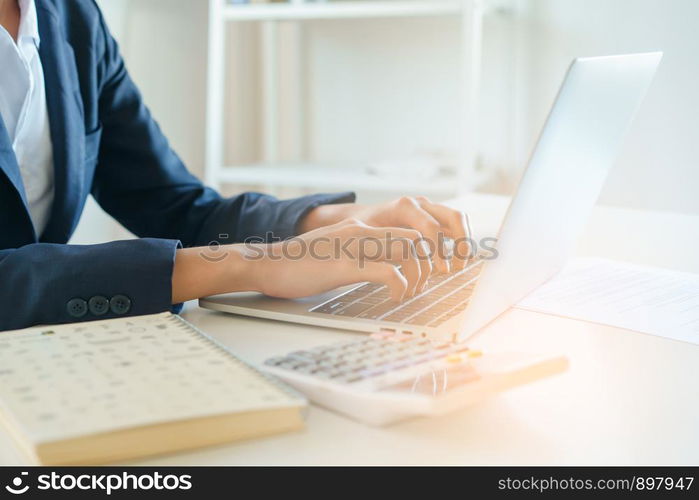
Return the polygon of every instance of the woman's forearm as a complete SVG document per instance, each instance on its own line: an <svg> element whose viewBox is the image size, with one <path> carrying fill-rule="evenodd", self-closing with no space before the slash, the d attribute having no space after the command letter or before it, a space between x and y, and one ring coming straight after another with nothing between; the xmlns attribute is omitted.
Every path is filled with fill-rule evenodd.
<svg viewBox="0 0 699 500"><path fill-rule="evenodd" d="M219 248L213 253L206 247L185 248L177 250L175 260L172 278L172 300L174 304L210 295L240 291L258 291L256 275L254 268L254 260L244 258L244 248L239 245L227 245Z"/></svg>

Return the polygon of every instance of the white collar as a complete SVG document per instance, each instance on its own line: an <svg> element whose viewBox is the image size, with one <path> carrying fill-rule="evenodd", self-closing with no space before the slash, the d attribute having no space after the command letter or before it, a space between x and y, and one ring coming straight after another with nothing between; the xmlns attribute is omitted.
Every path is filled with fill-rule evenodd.
<svg viewBox="0 0 699 500"><path fill-rule="evenodd" d="M20 18L20 23L18 33L18 42L24 39L32 40L38 48L40 43L40 39L38 27L38 23L35 3L34 0L19 0L19 5L21 13Z"/></svg>

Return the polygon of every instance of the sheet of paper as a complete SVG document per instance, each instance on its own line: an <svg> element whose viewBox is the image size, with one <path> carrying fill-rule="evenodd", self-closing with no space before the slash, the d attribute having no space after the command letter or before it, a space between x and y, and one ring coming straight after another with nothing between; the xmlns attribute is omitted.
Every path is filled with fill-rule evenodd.
<svg viewBox="0 0 699 500"><path fill-rule="evenodd" d="M601 259L580 259L573 262L556 276L540 287L517 305L521 308L628 329L692 343L699 344L699 274L686 273Z"/></svg>

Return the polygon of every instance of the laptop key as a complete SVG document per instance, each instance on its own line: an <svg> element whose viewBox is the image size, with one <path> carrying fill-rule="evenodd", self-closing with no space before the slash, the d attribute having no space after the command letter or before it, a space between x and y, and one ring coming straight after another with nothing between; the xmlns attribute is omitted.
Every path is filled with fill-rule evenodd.
<svg viewBox="0 0 699 500"><path fill-rule="evenodd" d="M367 283L356 289L356 291L361 290L368 293L378 290L386 286L379 283Z"/></svg>
<svg viewBox="0 0 699 500"><path fill-rule="evenodd" d="M334 314L340 316L357 317L361 313L374 305L369 303L355 302L357 303L352 304L348 307Z"/></svg>
<svg viewBox="0 0 699 500"><path fill-rule="evenodd" d="M371 308L365 311L358 316L361 318L372 319L376 319L394 309L398 306L395 302L388 300Z"/></svg>
<svg viewBox="0 0 699 500"><path fill-rule="evenodd" d="M348 304L342 301L333 301L320 306L310 310L311 312L315 312L333 314L335 311L344 306Z"/></svg>
<svg viewBox="0 0 699 500"><path fill-rule="evenodd" d="M400 322L411 316L413 313L408 311L400 310L397 311L392 313L383 319L384 321Z"/></svg>
<svg viewBox="0 0 699 500"><path fill-rule="evenodd" d="M363 297L361 300L361 302L375 305L380 303L384 301L385 297L378 296L377 294L373 294Z"/></svg>

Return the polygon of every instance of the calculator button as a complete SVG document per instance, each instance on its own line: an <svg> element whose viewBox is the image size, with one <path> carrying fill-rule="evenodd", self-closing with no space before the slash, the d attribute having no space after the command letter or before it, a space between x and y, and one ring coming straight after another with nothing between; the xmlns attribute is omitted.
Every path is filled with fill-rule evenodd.
<svg viewBox="0 0 699 500"><path fill-rule="evenodd" d="M364 377L372 377L383 374L387 371L387 367L374 367L359 372L359 376L360 375Z"/></svg>
<svg viewBox="0 0 699 500"><path fill-rule="evenodd" d="M292 360L288 360L288 359L283 361L277 365L278 367L290 370L293 370L301 366L303 366L302 364Z"/></svg>
<svg viewBox="0 0 699 500"><path fill-rule="evenodd" d="M349 383L347 384L357 382L363 380L364 377L358 374L351 374L350 375L346 375L337 380L339 381L337 382Z"/></svg>
<svg viewBox="0 0 699 500"><path fill-rule="evenodd" d="M270 358L265 361L264 364L270 366L276 366L282 363L287 358L283 357L273 357L275 358Z"/></svg>
<svg viewBox="0 0 699 500"><path fill-rule="evenodd" d="M331 371L326 369L320 369L314 373L314 376L318 378L325 379L330 379L331 377Z"/></svg>
<svg viewBox="0 0 699 500"><path fill-rule="evenodd" d="M359 371L367 368L367 365L364 363L358 363L356 364L347 366L346 370L352 372Z"/></svg>
<svg viewBox="0 0 699 500"><path fill-rule="evenodd" d="M308 352L304 351L296 351L288 355L287 358L299 361L300 362L314 363L318 360L318 356Z"/></svg>
<svg viewBox="0 0 699 500"><path fill-rule="evenodd" d="M461 354L457 353L451 353L453 354L449 354L446 358L447 363L458 363L463 362L464 358Z"/></svg>
<svg viewBox="0 0 699 500"><path fill-rule="evenodd" d="M293 370L302 373L309 374L313 374L317 371L317 367L315 367L311 365L301 365L303 366L298 366Z"/></svg>

